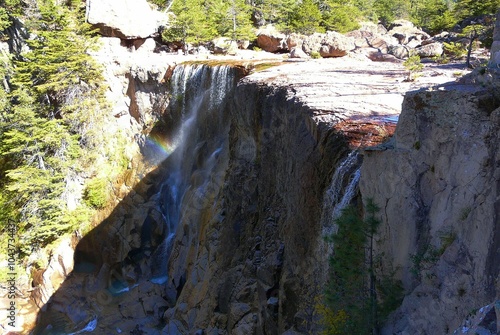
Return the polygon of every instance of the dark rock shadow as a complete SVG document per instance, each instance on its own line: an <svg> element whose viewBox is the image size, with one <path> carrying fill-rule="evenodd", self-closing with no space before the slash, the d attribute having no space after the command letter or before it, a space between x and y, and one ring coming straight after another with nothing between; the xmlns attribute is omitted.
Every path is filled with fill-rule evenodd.
<svg viewBox="0 0 500 335"><path fill-rule="evenodd" d="M113 329L115 333L136 331L132 334L142 334L143 327L160 331L163 327L161 319L169 304L163 283L166 279L166 258L165 241L168 235L166 219L159 201L163 179L168 178L171 161L167 158L155 169L143 177L116 206L109 216L82 238L76 246L74 257L74 268L60 287L50 298L40 311L32 334L65 334L76 333L85 329L89 330L96 329L94 333L107 334Z"/></svg>

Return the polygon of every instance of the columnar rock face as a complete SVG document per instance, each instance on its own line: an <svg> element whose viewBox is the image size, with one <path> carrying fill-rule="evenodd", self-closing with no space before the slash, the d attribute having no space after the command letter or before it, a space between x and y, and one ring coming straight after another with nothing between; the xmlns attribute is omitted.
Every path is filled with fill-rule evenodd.
<svg viewBox="0 0 500 335"><path fill-rule="evenodd" d="M279 334L291 329L305 334L318 326L313 313L316 295L321 294L325 267L312 265L326 264L326 255L319 251L322 239L321 214L323 193L335 162L347 152L347 142L339 135L325 127L319 129L312 119L310 110L288 97L289 90L243 80L236 89L235 94L220 120L227 125L226 132L219 134L222 147L217 170L212 172L210 191L206 195L210 206L191 206L183 210L182 226L176 235L169 267L169 281L167 287L167 296L176 297L175 305L165 313L169 333L189 334L201 329L210 334ZM184 204L197 204L197 188L193 187L184 194Z"/></svg>
<svg viewBox="0 0 500 335"><path fill-rule="evenodd" d="M406 94L403 109L392 143L381 151L366 151L362 167L361 190L363 198L372 198L381 207L380 216L383 223L378 238L378 252L385 255L382 268L396 270L396 276L402 280L407 294L402 305L392 316L384 330L383 334L451 334L472 310L489 304L500 297L499 270L500 224L500 102L494 93L477 86L452 85L437 91L420 91Z"/></svg>
<svg viewBox="0 0 500 335"><path fill-rule="evenodd" d="M323 234L321 216L323 195L337 161L348 153L348 144L343 136L325 124L321 126L313 120L313 112L290 96L288 89L245 81L239 85L226 106L217 111L211 110L204 99L216 99L232 89L210 80L228 73L209 68L198 75L199 81L177 84L186 87L185 96L175 96L173 103L182 106L190 106L187 114L177 115L173 109L171 116L193 125L179 144L185 143L184 157L175 161L175 153L133 188L124 189L121 201L107 219L81 240L76 248L74 272L47 303L40 317L35 334L42 334L48 327L62 332L76 332L87 326L101 333L145 331L149 334L189 334L198 331L227 334L276 334L291 330L306 333L314 330L318 323L314 313L315 298L321 293L325 277L325 267L310 265L327 264L327 254L321 250ZM78 301L76 310L67 307L65 301ZM201 94L197 87L213 85L209 91ZM175 236L171 235L172 221L177 222ZM191 108L197 108L197 115L191 115ZM168 273L165 261L170 253ZM126 181L126 185L133 185L134 181Z"/></svg>

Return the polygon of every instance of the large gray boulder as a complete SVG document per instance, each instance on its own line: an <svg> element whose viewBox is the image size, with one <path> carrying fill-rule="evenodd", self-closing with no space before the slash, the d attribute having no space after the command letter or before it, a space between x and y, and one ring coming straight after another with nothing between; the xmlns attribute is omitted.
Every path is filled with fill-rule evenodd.
<svg viewBox="0 0 500 335"><path fill-rule="evenodd" d="M146 38L157 34L160 26L167 25L167 15L151 8L146 0L87 0L86 16L88 23L92 24L100 28L102 35L110 37L118 37L122 39L129 39Z"/></svg>
<svg viewBox="0 0 500 335"><path fill-rule="evenodd" d="M295 48L293 48L291 49L289 58L303 59L307 59L310 58L302 49L293 47Z"/></svg>
<svg viewBox="0 0 500 335"><path fill-rule="evenodd" d="M397 46L391 46L388 50L388 54L392 55L399 59L404 59L408 58L410 54L410 50L408 47L400 45L395 45Z"/></svg>
<svg viewBox="0 0 500 335"><path fill-rule="evenodd" d="M372 38L368 38L367 41L368 45L372 48L377 48L380 52L387 53L390 47L394 46L399 44L398 40L394 37L387 35L373 35Z"/></svg>
<svg viewBox="0 0 500 335"><path fill-rule="evenodd" d="M396 38L397 38L400 44L408 44L411 40L416 39L420 41L430 38L430 35L429 35L420 29L414 26L410 21L402 20L396 20L393 24L387 34Z"/></svg>
<svg viewBox="0 0 500 335"><path fill-rule="evenodd" d="M325 58L330 57L341 57L346 55L350 51L354 50L356 46L353 39L339 33L331 31L328 31L322 41L322 45L319 52L321 56Z"/></svg>
<svg viewBox="0 0 500 335"><path fill-rule="evenodd" d="M307 37L304 41L302 47L304 52L311 54L311 52L319 52L321 56L325 58L330 57L341 57L346 55L350 51L354 50L356 47L354 41L354 39L333 31L328 31L326 34L316 33Z"/></svg>
<svg viewBox="0 0 500 335"><path fill-rule="evenodd" d="M418 55L423 58L438 57L442 55L444 50L443 48L443 44L438 42L434 42L436 43L427 44L417 48L415 50Z"/></svg>

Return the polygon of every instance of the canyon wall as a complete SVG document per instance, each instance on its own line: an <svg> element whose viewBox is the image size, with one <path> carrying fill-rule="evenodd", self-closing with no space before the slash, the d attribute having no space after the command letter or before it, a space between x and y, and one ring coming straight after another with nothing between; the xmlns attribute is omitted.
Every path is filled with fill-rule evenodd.
<svg viewBox="0 0 500 335"><path fill-rule="evenodd" d="M278 334L289 330L305 333L318 330L318 319L314 307L323 288L327 258L324 250L322 221L323 195L337 164L349 151L347 138L330 126L325 115L316 123L313 111L293 97L288 89L244 80L235 87L238 69L227 67L187 66L177 68L172 77L171 105L165 119L153 129L172 147L157 168L135 184L126 178L120 202L104 221L80 240L76 246L73 271L42 308L34 334L44 334L47 330L73 332L85 329L106 333L112 331L143 331L149 334L186 334L195 332L243 334ZM136 178L132 170L129 178Z"/></svg>
<svg viewBox="0 0 500 335"><path fill-rule="evenodd" d="M394 138L380 150L365 151L361 175L360 190L364 199L371 198L381 207L380 216L383 223L378 234L377 251L382 256L380 267L392 268L403 282L407 294L401 306L392 316L384 329L383 334L448 334L457 329L465 318L500 297L499 267L500 247L500 181L500 101L496 90L485 86L450 83L435 90L422 90L406 94Z"/></svg>
<svg viewBox="0 0 500 335"><path fill-rule="evenodd" d="M348 152L347 143L343 137L325 127L321 128L311 120L312 111L291 97L287 89L243 80L237 87L234 95L218 121L227 124L226 133L220 133L222 146L220 168L212 171L209 183L203 196L205 203L197 206L197 189L195 183L184 195L181 225L177 231L169 266L169 280L166 290L177 294L176 305L165 313L168 333L190 333L197 330L213 334L279 334L291 329L306 333L314 330L318 323L314 312L315 298L322 293L326 255L318 251L322 241L321 215L323 194L337 161Z"/></svg>

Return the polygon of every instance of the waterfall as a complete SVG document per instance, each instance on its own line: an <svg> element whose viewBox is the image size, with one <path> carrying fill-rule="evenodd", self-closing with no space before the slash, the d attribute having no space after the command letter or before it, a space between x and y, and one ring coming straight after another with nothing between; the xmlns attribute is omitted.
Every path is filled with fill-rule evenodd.
<svg viewBox="0 0 500 335"><path fill-rule="evenodd" d="M227 66L210 67L205 65L188 65L176 67L172 76L172 95L170 107L170 112L180 116L180 125L171 136L170 142L172 151L166 161L168 168L167 175L158 195L159 209L165 222L165 239L153 254L152 261L153 278L150 280L155 283L164 283L167 279L167 264L176 230L181 219L184 195L188 189L195 188L197 203L188 205L196 208L199 204L203 204L206 191L214 167L218 156L222 149L219 139L219 127L223 122L222 109L224 108L225 98L233 89L235 85L235 72L231 67Z"/></svg>
<svg viewBox="0 0 500 335"><path fill-rule="evenodd" d="M356 194L359 180L360 178L360 157L358 151L351 151L340 163L333 174L330 185L326 190L323 202L322 219L322 224L324 228L324 235L328 235L334 232L333 229L333 221L340 216L342 211L352 200Z"/></svg>

